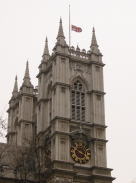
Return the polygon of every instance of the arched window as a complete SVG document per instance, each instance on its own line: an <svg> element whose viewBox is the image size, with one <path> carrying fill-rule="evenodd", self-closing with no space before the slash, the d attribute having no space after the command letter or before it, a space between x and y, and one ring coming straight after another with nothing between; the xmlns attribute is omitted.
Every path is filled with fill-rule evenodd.
<svg viewBox="0 0 136 183"><path fill-rule="evenodd" d="M78 80L76 80L72 86L71 95L71 106L72 104L71 109L72 119L76 120L85 121L85 91L84 87L80 81Z"/></svg>

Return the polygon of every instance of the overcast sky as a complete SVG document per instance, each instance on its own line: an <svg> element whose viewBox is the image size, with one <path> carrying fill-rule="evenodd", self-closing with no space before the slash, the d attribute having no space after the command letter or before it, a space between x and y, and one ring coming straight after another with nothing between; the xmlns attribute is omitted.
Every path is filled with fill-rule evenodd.
<svg viewBox="0 0 136 183"><path fill-rule="evenodd" d="M105 90L106 94L105 99L107 133L107 138L109 141L107 145L107 151L108 167L114 169L112 175L117 178L114 183L131 183L136 180L136 0L75 0L71 1L65 0L0 0L0 74L0 114L4 114L8 107L8 102L10 98L14 83L14 79L17 73L18 77L19 86L21 85L24 74L25 66L27 59L29 60L31 78L34 85L37 85L36 76L38 72L38 66L41 60L41 56L43 52L46 34L48 36L50 53L55 43L58 30L59 17L62 16L64 32L68 43L68 6L70 1L71 7L71 23L80 27L84 30L81 34L72 32L72 45L76 46L78 44L81 49L84 48L88 51L91 41L92 27L95 26L97 39L100 49L103 54L103 61L106 65L104 69L104 76Z"/></svg>

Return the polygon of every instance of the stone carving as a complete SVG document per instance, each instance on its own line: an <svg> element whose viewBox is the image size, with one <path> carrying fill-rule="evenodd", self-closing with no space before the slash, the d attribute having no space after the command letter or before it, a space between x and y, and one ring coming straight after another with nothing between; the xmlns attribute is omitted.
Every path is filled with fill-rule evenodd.
<svg viewBox="0 0 136 183"><path fill-rule="evenodd" d="M69 51L71 56L76 57L87 60L89 59L89 55L87 51L87 54L85 49L80 50L80 49L77 45L76 51L73 45L72 47L70 47Z"/></svg>

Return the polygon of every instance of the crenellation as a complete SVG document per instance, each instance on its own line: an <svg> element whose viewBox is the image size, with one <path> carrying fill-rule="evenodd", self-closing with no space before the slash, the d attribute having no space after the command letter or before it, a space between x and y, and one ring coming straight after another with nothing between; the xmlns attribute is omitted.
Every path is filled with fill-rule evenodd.
<svg viewBox="0 0 136 183"><path fill-rule="evenodd" d="M78 46L76 50L75 50L74 46L71 46L69 50L70 55L73 57L77 57L79 59L80 58L82 60L89 60L89 54L87 53L85 49L80 50L80 49Z"/></svg>

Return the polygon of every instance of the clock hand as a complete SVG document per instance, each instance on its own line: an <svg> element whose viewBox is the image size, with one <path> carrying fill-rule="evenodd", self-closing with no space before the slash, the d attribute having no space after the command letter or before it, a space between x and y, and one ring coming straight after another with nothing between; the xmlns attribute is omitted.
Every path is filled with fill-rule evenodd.
<svg viewBox="0 0 136 183"><path fill-rule="evenodd" d="M76 151L78 152L83 155L84 155L84 153L78 150Z"/></svg>

